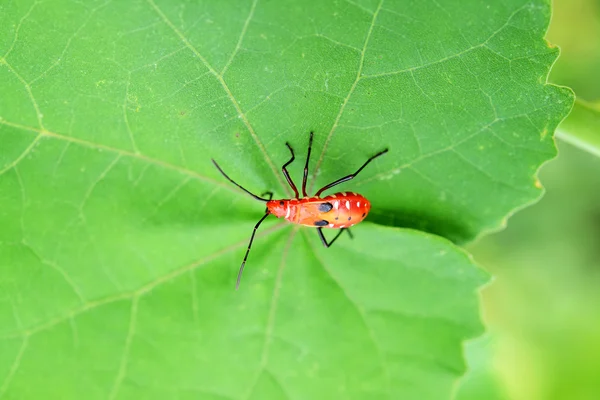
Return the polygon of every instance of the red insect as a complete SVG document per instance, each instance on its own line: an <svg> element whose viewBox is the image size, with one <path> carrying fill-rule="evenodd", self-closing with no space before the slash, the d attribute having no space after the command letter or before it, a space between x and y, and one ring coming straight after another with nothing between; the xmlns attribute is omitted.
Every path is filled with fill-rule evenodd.
<svg viewBox="0 0 600 400"><path fill-rule="evenodd" d="M268 200L252 193L231 179L220 167L214 159L212 161L216 167L225 178L257 200L265 202L267 207L265 215L261 218L255 226L246 252L237 277L236 289L238 289L243 270L257 229L267 216L272 214L279 218L284 218L289 222L312 227L316 227L320 238L325 247L330 247L345 229L352 236L348 228L362 221L370 211L370 202L360 194L349 192L340 192L320 198L321 193L341 183L351 180L373 160L386 153L388 149L383 150L369 158L357 171L341 178L323 187L312 197L308 197L306 190L308 167L311 152L313 137L313 131L310 135L307 157L302 182L302 193L304 197L300 198L298 191L288 172L286 167L295 160L294 152L289 143L285 143L291 153L291 159L282 166L282 171L288 183L294 192L295 199L272 200L273 192L264 193L269 195ZM321 228L329 228L340 229L336 236L328 243Z"/></svg>

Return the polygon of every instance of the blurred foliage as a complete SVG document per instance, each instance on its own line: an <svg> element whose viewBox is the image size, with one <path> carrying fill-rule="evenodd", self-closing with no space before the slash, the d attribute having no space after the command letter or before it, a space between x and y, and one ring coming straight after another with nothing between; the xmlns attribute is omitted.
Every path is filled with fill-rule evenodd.
<svg viewBox="0 0 600 400"><path fill-rule="evenodd" d="M469 248L477 261L496 276L495 282L483 291L486 319L494 338L494 359L490 370L495 370L510 399L520 400L577 399L596 399L600 397L600 266L600 158L563 142L558 142L559 156L540 169L539 178L546 190L545 196L536 204L519 212L510 218L504 231L483 238ZM561 56L555 65L550 80L555 83L572 87L579 98L597 102L600 98L600 80L596 79L600 66L600 0L560 0L554 2L553 17L547 39L561 48Z"/></svg>
<svg viewBox="0 0 600 400"><path fill-rule="evenodd" d="M520 212L510 219L506 231L481 239L471 250L477 260L496 276L496 281L484 291L485 309L488 324L497 334L497 365L513 399L593 399L600 389L600 295L597 290L600 281L600 159L561 142L559 157L543 167L539 177L548 191L539 203Z"/></svg>
<svg viewBox="0 0 600 400"><path fill-rule="evenodd" d="M571 87L576 93L578 97L590 101L600 100L600 81L597 77L600 70L600 0L553 0L553 15L547 37L549 42L559 46L561 50L561 55L555 64L551 72L550 81Z"/></svg>

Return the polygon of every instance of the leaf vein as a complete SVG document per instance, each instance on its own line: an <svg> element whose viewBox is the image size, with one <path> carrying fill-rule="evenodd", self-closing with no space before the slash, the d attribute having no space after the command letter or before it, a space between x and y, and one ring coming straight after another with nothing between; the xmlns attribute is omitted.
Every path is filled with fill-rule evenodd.
<svg viewBox="0 0 600 400"><path fill-rule="evenodd" d="M452 151L456 147L479 135L497 122L501 121L501 119L496 119L483 126L477 131L443 148L424 154L423 154L404 164L374 175L372 177L360 180L353 185L356 186L360 186L365 184L374 180L380 180L384 179L391 174L395 174L403 169L412 168L419 162L431 157L441 154L448 151Z"/></svg>
<svg viewBox="0 0 600 400"><path fill-rule="evenodd" d="M11 66L6 59L0 57L0 65L5 65L14 75L21 83L25 89L31 102L34 109L40 130L43 131L45 130L42 120L42 114L39 107L38 103L33 94L30 84L20 75L16 69ZM4 121L0 118L0 123Z"/></svg>
<svg viewBox="0 0 600 400"><path fill-rule="evenodd" d="M66 53L71 44L73 40L79 33L89 22L97 11L103 8L112 2L112 0L109 0L104 3L91 10L88 16L83 22L73 33L67 40L66 44L61 53L55 61L44 71L39 75L30 81L28 85L33 85L37 81L41 79L46 76L49 72L59 65L62 59Z"/></svg>
<svg viewBox="0 0 600 400"><path fill-rule="evenodd" d="M8 389L17 371L28 344L29 340L28 336L24 336L22 343L10 369L0 389L0 398L2 398Z"/></svg>
<svg viewBox="0 0 600 400"><path fill-rule="evenodd" d="M126 374L127 364L127 360L130 354L131 344L135 335L139 297L137 295L133 296L130 314L130 320L128 330L118 371L115 381L108 398L111 400L115 399L121 386Z"/></svg>
<svg viewBox="0 0 600 400"><path fill-rule="evenodd" d="M238 40L236 45L225 65L220 73L223 77L230 66L233 60L239 51L242 43L247 31L250 22L254 14L258 0L253 0L250 10L244 24Z"/></svg>
<svg viewBox="0 0 600 400"><path fill-rule="evenodd" d="M119 293L115 295L100 299L91 301L75 309L69 311L53 319L25 329L21 332L15 332L0 336L0 341L17 337L29 336L46 330L77 316L101 306L123 300L131 299L136 296L141 296L152 291L156 287L210 262L220 257L238 249L239 247L247 245L247 240L245 239L236 243L226 247L191 263L183 266L161 276L132 291ZM282 222L257 234L256 238L265 237L291 225Z"/></svg>
<svg viewBox="0 0 600 400"><path fill-rule="evenodd" d="M208 61L191 43L185 36L173 23L156 4L153 0L146 0L152 8L192 52L195 56L199 58L204 65L218 81L226 93L237 113L237 115L243 122L247 129L272 171L276 178L287 193L290 193L290 189L285 184L282 178L259 138L254 129L231 90L225 81L222 75L217 72Z"/></svg>
<svg viewBox="0 0 600 400"><path fill-rule="evenodd" d="M269 354L269 349L273 334L273 330L278 301L285 262L287 258L294 238L299 229L299 226L294 226L293 230L291 231L279 265L273 291L267 319L267 324L265 328L265 337L261 353L260 364L254 380L248 389L244 398L249 399L258 382L261 373L266 370Z"/></svg>
<svg viewBox="0 0 600 400"><path fill-rule="evenodd" d="M0 125L4 125L13 127L28 131L36 132L43 136L72 143L91 148L104 150L116 153L122 156L138 159L147 163L152 164L175 171L185 175L189 175L195 178L221 187L234 193L242 193L239 189L232 187L232 185L217 181L200 174L195 171L158 159L153 158L140 153L136 153L102 144L91 142L86 140L57 133L26 126L0 119Z"/></svg>
<svg viewBox="0 0 600 400"><path fill-rule="evenodd" d="M383 352L377 341L376 336L366 317L365 311L350 295L341 283L327 267L325 262L319 256L317 250L312 242L305 233L306 241L311 248L314 256L327 274L340 290L343 295L345 296L349 303L355 310L359 316L376 351L380 367L385 377L386 387L385 393L389 399L390 396L390 376Z"/></svg>
<svg viewBox="0 0 600 400"><path fill-rule="evenodd" d="M129 93L129 89L131 82L131 71L128 74L124 98L122 106L123 118L127 132L128 132L129 139L134 153L138 154L140 152L137 146L131 126L129 121L128 114Z"/></svg>
<svg viewBox="0 0 600 400"><path fill-rule="evenodd" d="M0 65L2 60L7 58L14 48L14 47L18 40L20 30L23 23L31 14L36 6L42 2L35 0L31 5L27 12L21 17L15 29L15 34L14 32L13 40L11 44L5 53L0 59Z"/></svg>
<svg viewBox="0 0 600 400"><path fill-rule="evenodd" d="M361 78L364 64L364 59L367 47L374 27L379 13L383 5L384 0L381 0L376 10L373 14L372 20L367 33L360 55L356 77L349 91L342 104L329 133L325 140L322 150L312 175L312 181L310 187L310 191L312 191L316 180L317 173L322 162L329 144L343 114L347 104Z"/></svg>
<svg viewBox="0 0 600 400"><path fill-rule="evenodd" d="M32 245L28 243L25 239L22 239L21 243L43 264L47 265L58 273L64 280L71 289L82 304L85 304L86 300L85 297L78 287L75 282L67 272L55 262L48 260L43 257L36 251Z"/></svg>
<svg viewBox="0 0 600 400"><path fill-rule="evenodd" d="M41 137L43 136L40 132L32 141L15 160L8 164L2 169L0 171L0 175L1 175L13 168L15 168L18 164L21 161L29 154L36 145ZM0 120L0 125L2 122L2 120Z"/></svg>
<svg viewBox="0 0 600 400"><path fill-rule="evenodd" d="M105 168L95 180L94 180L85 193L82 199L78 208L81 217L84 221L86 220L85 215L83 210L87 202L98 184L105 179L109 172L111 171L121 158L122 156L121 154L117 154L114 158Z"/></svg>
<svg viewBox="0 0 600 400"><path fill-rule="evenodd" d="M431 66L443 63L450 60L464 55L479 48L485 48L492 51L501 57L507 59L507 58L490 49L488 43L490 40L510 24L510 22L515 15L526 7L526 4L512 13L504 24L492 33L481 43L468 48L452 55L444 57L440 59L426 63L421 65L408 68L402 70L386 72L378 74L366 75L362 77L366 79L371 78L377 78L387 76L392 76L427 68Z"/></svg>

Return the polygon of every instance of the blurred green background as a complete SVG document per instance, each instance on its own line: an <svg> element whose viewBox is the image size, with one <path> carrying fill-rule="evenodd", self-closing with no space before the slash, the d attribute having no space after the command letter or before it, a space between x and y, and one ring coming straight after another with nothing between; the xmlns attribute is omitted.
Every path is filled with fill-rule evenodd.
<svg viewBox="0 0 600 400"><path fill-rule="evenodd" d="M482 292L485 319L492 333L493 369L506 398L518 400L578 399L600 399L600 158L557 139L559 156L542 167L538 176L546 191L544 197L536 204L518 212L509 219L505 230L484 237L469 247L477 262L496 276L495 280ZM549 42L561 47L561 56L553 68L550 78L551 82L572 87L579 99L599 103L600 96L600 0L554 0L553 17L547 37Z"/></svg>

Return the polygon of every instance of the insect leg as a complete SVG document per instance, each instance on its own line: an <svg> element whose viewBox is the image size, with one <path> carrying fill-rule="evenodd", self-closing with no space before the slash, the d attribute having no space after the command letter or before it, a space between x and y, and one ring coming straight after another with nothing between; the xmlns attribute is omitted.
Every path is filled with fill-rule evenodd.
<svg viewBox="0 0 600 400"><path fill-rule="evenodd" d="M330 188L339 184L350 180L356 177L360 171L366 167L371 161L380 156L388 152L388 148L371 157L354 173L341 178L325 186L318 191L315 195L317 197L324 191Z"/></svg>
<svg viewBox="0 0 600 400"><path fill-rule="evenodd" d="M265 220L268 215L271 215L267 212L258 222L255 226L249 242L248 247L238 273L236 285L236 290L239 289L240 282L244 267L251 248L252 243L256 232L261 223Z"/></svg>
<svg viewBox="0 0 600 400"><path fill-rule="evenodd" d="M299 198L299 194L297 189L289 174L286 167L290 164L295 160L295 156L292 148L288 142L286 142L286 146L288 147L290 151L292 156L290 160L282 166L282 171L288 183L293 190L295 194L295 198Z"/></svg>
<svg viewBox="0 0 600 400"><path fill-rule="evenodd" d="M268 191L261 194L261 197L265 197L263 196L268 195L268 199L269 201L272 200L273 194L273 192L269 191ZM266 207L265 212L268 212L268 207Z"/></svg>
<svg viewBox="0 0 600 400"><path fill-rule="evenodd" d="M308 173L308 168L312 145L314 132L310 132L309 144L308 148L307 157L304 169L302 185L302 192L304 197L308 197L306 190L307 179Z"/></svg>
<svg viewBox="0 0 600 400"><path fill-rule="evenodd" d="M321 240L324 246L324 247L329 248L342 233L345 230L347 230L347 228L341 228L340 230L333 239L329 242L327 242L326 238L325 238L321 228L317 228L318 233ZM350 234L351 236L352 238L352 234ZM350 232L349 229L348 232Z"/></svg>

